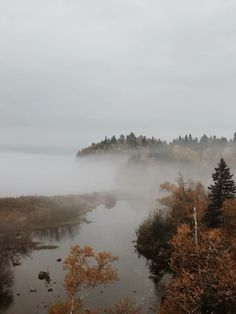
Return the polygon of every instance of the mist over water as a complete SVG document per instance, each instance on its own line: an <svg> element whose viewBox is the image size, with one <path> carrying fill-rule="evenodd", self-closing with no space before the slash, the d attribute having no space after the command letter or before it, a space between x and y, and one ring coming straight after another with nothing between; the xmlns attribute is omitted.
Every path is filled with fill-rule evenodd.
<svg viewBox="0 0 236 314"><path fill-rule="evenodd" d="M9 212L12 223L6 228L0 231L0 253L8 252L8 260L2 262L1 267L9 272L9 286L12 293L7 304L6 314L13 314L20 309L20 313L46 313L49 305L65 299L65 292L63 287L64 275L62 264L56 262L59 256L63 261L69 251L70 246L74 244L88 245L97 250L108 251L120 258L116 264L120 281L106 288L102 287L91 292L86 302L87 307L102 307L116 302L121 298L128 296L133 298L143 305L143 313L154 313L150 309L150 302L155 306L159 304L162 291L157 290L149 276L149 270L145 260L139 258L135 250L136 231L139 226L152 210L162 208L157 199L162 196L159 185L166 181L176 183L180 172L185 181L200 181L207 187L211 181L211 174L217 163L208 161L200 162L171 162L164 159L158 160L149 160L139 163L129 162L129 155L97 155L90 157L80 157L61 155L50 155L8 152L1 152L0 157L0 171L2 182L0 186L0 197L28 195L43 195L88 194L86 195L57 197L53 198L25 198L22 207L22 198L7 200L2 199L2 207L5 212L10 208ZM37 275L42 270L49 271L52 280L50 287L38 280ZM20 257L22 263L16 267L11 267L11 260ZM118 199L114 202L107 203L107 197L113 195ZM38 252L35 245L39 241L44 247ZM32 199L40 204L39 208L32 207ZM19 214L24 224L19 230ZM15 248L15 253L9 251L9 247ZM235 174L235 165L231 171ZM18 206L21 206L21 211L17 211ZM11 216L15 209L17 214ZM32 296L28 302L29 292ZM92 193L105 191L108 193ZM52 288L50 294L48 288ZM111 193L107 191L117 191ZM51 245L55 247L49 249Z"/></svg>
<svg viewBox="0 0 236 314"><path fill-rule="evenodd" d="M159 188L161 183L168 181L173 183L177 182L178 175L181 173L185 180L200 181L206 186L210 184L211 180L211 174L217 164L209 163L194 163L188 164L175 162L159 162L143 164L136 164L128 165L128 155L108 155L77 158L69 155L56 155L36 154L13 152L0 152L0 171L2 183L0 187L0 197L35 195L53 195L76 194L91 193L95 192L116 190L121 191L123 195L137 199L142 199L146 202L152 202L160 194ZM235 166L230 169L235 175Z"/></svg>
<svg viewBox="0 0 236 314"><path fill-rule="evenodd" d="M2 183L0 187L0 197L28 195L50 195L73 194L89 193L97 191L113 190L115 187L114 179L120 166L126 162L125 158L108 157L102 158L81 158L77 159L73 156L53 155L31 154L8 152L0 152L0 171Z"/></svg>
<svg viewBox="0 0 236 314"><path fill-rule="evenodd" d="M177 295L185 301L186 312L189 303L199 310L209 301L209 308L232 299L226 275L230 277L235 269L230 255L236 241L230 233L235 231L230 207L236 205L230 201L224 213L219 207L221 198L216 187L216 195L207 198L208 187L214 182L212 176L221 158L225 160L236 182L236 164L235 93L234 78L236 74L235 44L236 38L236 1L156 1L126 0L120 1L10 0L0 2L1 69L0 74L0 294L0 314L48 314L50 305L66 301L63 263L72 245L91 246L96 252L105 251L119 257L114 266L118 273L119 281L111 285L97 287L86 297L83 307L98 308L114 304L124 297L130 297L143 307L142 314L156 314L163 297L168 307L168 296ZM169 241L174 234L179 223L188 223L192 232L194 222L196 250L189 245L190 231L177 240L183 249L181 253L192 258L181 266L181 256L174 266L177 253ZM171 269L168 264L162 270L163 278L153 276L150 257L154 259L155 266L170 261L176 269L175 291L164 295L165 271ZM164 218L153 215L159 212L168 213L168 202L172 197L168 190L175 191L173 185L163 184L167 182L180 187L173 195L173 217L164 224ZM209 233L209 244L207 247L208 231L201 227L202 218L209 216L213 226L224 222L224 229ZM195 287L190 282L192 272L196 287L191 298L183 292ZM40 280L39 272L46 272L52 281ZM143 226L143 245L138 238ZM230 239L225 238L228 223ZM184 287L178 290L178 283L182 282ZM78 297L85 295L82 288ZM220 246L213 244L214 237ZM208 275L204 283L203 273ZM193 254L197 257L195 267ZM219 290L214 300L214 291ZM205 260L206 247L209 252Z"/></svg>

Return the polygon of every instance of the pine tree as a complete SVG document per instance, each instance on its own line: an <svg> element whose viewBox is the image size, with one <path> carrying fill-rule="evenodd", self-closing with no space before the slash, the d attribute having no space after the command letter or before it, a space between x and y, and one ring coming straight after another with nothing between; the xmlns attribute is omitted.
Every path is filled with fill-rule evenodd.
<svg viewBox="0 0 236 314"><path fill-rule="evenodd" d="M222 157L216 169L215 167L215 171L212 176L214 183L208 187L209 191L209 204L205 214L205 220L208 226L214 228L219 227L222 223L222 209L223 203L226 199L230 199L235 197L236 189L235 181L231 178L234 176L230 173L230 169Z"/></svg>

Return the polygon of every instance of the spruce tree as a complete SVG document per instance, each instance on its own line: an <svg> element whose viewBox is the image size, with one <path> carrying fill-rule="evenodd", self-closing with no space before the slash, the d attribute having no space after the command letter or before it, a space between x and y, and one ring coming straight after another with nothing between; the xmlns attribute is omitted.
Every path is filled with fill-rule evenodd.
<svg viewBox="0 0 236 314"><path fill-rule="evenodd" d="M209 204L205 216L205 220L208 226L214 228L219 227L222 223L222 209L223 203L226 199L230 199L235 197L236 189L235 181L231 178L234 176L230 173L230 169L222 157L216 169L215 167L215 171L212 176L214 183L208 187L209 191Z"/></svg>

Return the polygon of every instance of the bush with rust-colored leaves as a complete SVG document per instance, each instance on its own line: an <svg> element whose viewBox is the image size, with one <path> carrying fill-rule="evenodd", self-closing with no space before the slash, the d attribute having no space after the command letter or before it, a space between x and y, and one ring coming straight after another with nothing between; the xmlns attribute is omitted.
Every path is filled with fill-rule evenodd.
<svg viewBox="0 0 236 314"><path fill-rule="evenodd" d="M49 314L83 314L87 313L94 314L100 312L96 310L84 310L82 306L82 302L88 291L88 289L93 288L99 285L111 283L118 280L117 271L113 267L114 262L118 259L111 254L106 252L102 252L96 253L90 246L80 247L79 245L71 246L70 252L64 262L64 268L67 272L65 276L65 288L68 298L65 303L56 304L50 307Z"/></svg>
<svg viewBox="0 0 236 314"><path fill-rule="evenodd" d="M138 305L133 301L127 298L123 300L111 307L105 310L105 313L110 314L141 314L141 307Z"/></svg>
<svg viewBox="0 0 236 314"><path fill-rule="evenodd" d="M198 244L196 244L189 226L185 225L181 225L178 229L177 234L171 239L170 244L172 245L171 264L171 268L174 275L174 278L167 290L166 297L161 307L160 313L164 313L164 309L168 309L165 314L171 313L174 308L176 313L212 313L216 314L227 313L232 313L236 307L236 263L232 256L232 253L225 240L221 230L210 230L199 233Z"/></svg>

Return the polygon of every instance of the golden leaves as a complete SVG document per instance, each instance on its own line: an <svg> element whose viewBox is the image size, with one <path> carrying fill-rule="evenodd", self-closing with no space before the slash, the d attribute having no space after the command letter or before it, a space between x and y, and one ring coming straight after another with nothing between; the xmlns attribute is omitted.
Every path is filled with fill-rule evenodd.
<svg viewBox="0 0 236 314"><path fill-rule="evenodd" d="M208 299L212 301L215 307L220 307L224 303L229 309L236 304L236 265L235 261L232 257L232 253L229 249L223 231L218 229L212 230L208 230L199 232L199 242L196 244L190 229L188 225L179 225L177 232L170 241L172 247L171 262L171 270L175 275L170 286L168 288L167 297L162 307L165 309L168 303L178 309L177 313L201 313L200 304L208 303ZM160 313L164 313L161 309Z"/></svg>
<svg viewBox="0 0 236 314"><path fill-rule="evenodd" d="M105 313L110 314L141 314L141 307L136 304L136 303L131 300L127 298L123 299L125 300L122 300L118 303L112 307L109 308L105 310Z"/></svg>
<svg viewBox="0 0 236 314"><path fill-rule="evenodd" d="M112 267L117 258L110 253L102 252L97 253L89 246L80 247L79 245L71 246L70 252L64 262L64 268L67 272L65 276L64 286L68 296L67 302L65 303L53 305L49 310L49 314L83 314L87 313L94 314L100 312L96 310L91 311L89 310L82 310L82 297L87 289L96 287L101 284L107 284L118 280L117 271Z"/></svg>
<svg viewBox="0 0 236 314"><path fill-rule="evenodd" d="M162 191L169 193L160 199L159 200L162 205L164 205L173 218L181 222L185 222L187 218L188 219L192 219L193 209L194 205L197 209L197 213L198 219L201 218L207 205L208 200L207 195L203 186L200 182L192 183L194 182L184 182L182 177L180 176L178 185L173 184L166 182L160 185L161 192Z"/></svg>
<svg viewBox="0 0 236 314"><path fill-rule="evenodd" d="M117 273L113 268L113 263L118 259L109 253L103 252L95 253L91 247L87 246L83 248L78 245L75 246L71 247L70 253L66 259L64 263L64 267L68 272L65 277L65 289L69 295L74 295L79 292L83 288L92 288L98 285L110 283L118 280Z"/></svg>

